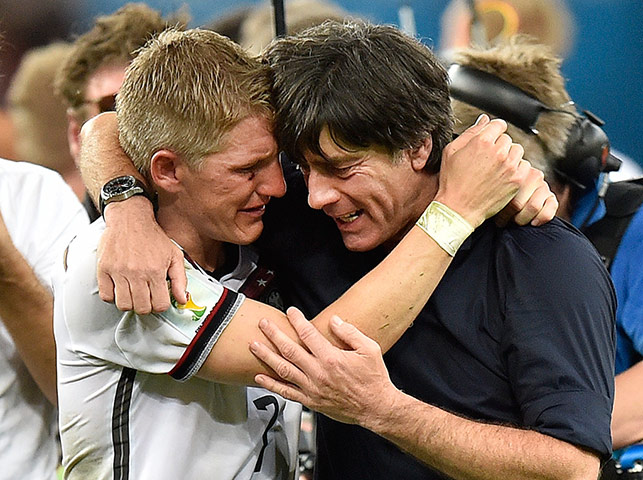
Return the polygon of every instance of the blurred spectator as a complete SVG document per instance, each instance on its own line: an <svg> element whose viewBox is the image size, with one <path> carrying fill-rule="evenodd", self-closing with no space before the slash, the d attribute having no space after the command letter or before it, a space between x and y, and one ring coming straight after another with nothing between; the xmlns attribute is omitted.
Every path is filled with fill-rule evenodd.
<svg viewBox="0 0 643 480"><path fill-rule="evenodd" d="M505 42L515 34L527 34L539 43L549 46L557 56L563 58L571 51L576 27L575 19L564 0L478 0L472 1L452 0L444 11L441 21L441 55L448 64L452 61L452 55L455 50L472 46L490 46ZM643 175L643 169L630 156L617 152L618 157L624 162L618 171L609 173L611 181L628 179Z"/></svg>
<svg viewBox="0 0 643 480"><path fill-rule="evenodd" d="M84 0L3 0L0 4L0 30L4 39L4 44L0 52L0 63L3 73L0 77L0 104L4 105L6 92L23 54L32 48L46 45L56 40L66 40L73 30L74 24L82 17Z"/></svg>
<svg viewBox="0 0 643 480"><path fill-rule="evenodd" d="M14 159L16 158L15 149L15 139L14 126L8 113L0 108L0 158Z"/></svg>
<svg viewBox="0 0 643 480"><path fill-rule="evenodd" d="M472 48L453 51L453 59L455 63L489 73L520 88L528 94L554 109L563 110L569 113L550 113L539 115L535 127L540 134L536 135L526 132L509 122L507 132L515 142L521 144L525 150L525 156L534 166L544 172L547 179L553 179L553 161L564 156L566 143L571 128L575 121L575 111L560 71L561 60L547 47L525 36L516 36L491 48ZM455 132L460 133L473 123L483 111L476 106L451 98L455 117ZM484 111L494 117L493 112Z"/></svg>
<svg viewBox="0 0 643 480"><path fill-rule="evenodd" d="M135 55L136 50L144 45L153 35L162 31L171 24L187 24L187 19L164 20L160 13L141 3L129 3L111 15L101 16L96 19L94 27L75 41L72 49L56 75L55 84L56 91L64 100L67 106L67 137L72 158L77 161L80 151L80 131L83 124L89 119L103 112L115 110L116 96L123 82L126 67ZM98 217L99 213L90 198L86 194L84 203L92 221Z"/></svg>
<svg viewBox="0 0 643 480"><path fill-rule="evenodd" d="M59 461L56 420L56 371L52 316L52 279L55 269L62 266L63 252L67 244L80 228L87 224L87 217L78 200L57 173L32 164L0 159L0 464L2 468L0 479L53 480Z"/></svg>
<svg viewBox="0 0 643 480"><path fill-rule="evenodd" d="M564 0L478 0L472 1L452 0L444 11L441 23L441 52L447 52L455 48L461 48L473 45L486 45L504 41L518 33L527 34L536 38L540 43L551 46L558 55L565 56L569 51L572 44L575 27L574 20ZM475 4L475 13L470 7ZM477 35L481 38L471 38Z"/></svg>
<svg viewBox="0 0 643 480"><path fill-rule="evenodd" d="M336 20L340 22L349 14L340 7L330 2L318 0L293 0L285 3L285 16L287 27L287 33L291 34L322 23L326 20ZM270 3L262 3L249 13L241 26L240 44L252 53L259 54L265 46L269 44L276 35L275 30L274 10Z"/></svg>
<svg viewBox="0 0 643 480"><path fill-rule="evenodd" d="M237 43L241 43L241 28L245 20L252 11L252 7L247 6L236 9L212 20L202 27L216 32L229 38Z"/></svg>
<svg viewBox="0 0 643 480"><path fill-rule="evenodd" d="M64 180L69 184L80 199L84 196L85 189L79 172L70 153L67 138L67 125L66 109L61 99L54 93L54 79L56 72L72 48L70 43L56 42L47 46L34 48L25 54L11 84L8 94L9 110L16 131L15 138L16 159L41 165L54 170L61 174Z"/></svg>

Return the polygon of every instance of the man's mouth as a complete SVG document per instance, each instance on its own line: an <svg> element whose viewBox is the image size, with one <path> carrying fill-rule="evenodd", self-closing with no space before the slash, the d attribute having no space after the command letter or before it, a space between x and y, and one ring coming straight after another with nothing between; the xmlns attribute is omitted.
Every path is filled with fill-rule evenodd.
<svg viewBox="0 0 643 480"><path fill-rule="evenodd" d="M246 208L241 210L242 212L251 213L260 213L264 211L266 207L265 203L261 205L258 205L260 206Z"/></svg>
<svg viewBox="0 0 643 480"><path fill-rule="evenodd" d="M336 217L335 217L337 221L348 224L353 222L361 215L362 211L363 210L358 210L353 212Z"/></svg>

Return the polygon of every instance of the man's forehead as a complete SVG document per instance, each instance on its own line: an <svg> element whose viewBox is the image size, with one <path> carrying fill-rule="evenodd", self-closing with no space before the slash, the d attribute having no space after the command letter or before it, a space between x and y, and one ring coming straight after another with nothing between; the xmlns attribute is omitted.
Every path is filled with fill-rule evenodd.
<svg viewBox="0 0 643 480"><path fill-rule="evenodd" d="M319 137L319 148L321 155L306 149L304 153L305 158L308 163L315 164L326 164L330 163L334 164L348 162L363 156L364 152L362 149L356 149L339 143L328 127L324 125Z"/></svg>

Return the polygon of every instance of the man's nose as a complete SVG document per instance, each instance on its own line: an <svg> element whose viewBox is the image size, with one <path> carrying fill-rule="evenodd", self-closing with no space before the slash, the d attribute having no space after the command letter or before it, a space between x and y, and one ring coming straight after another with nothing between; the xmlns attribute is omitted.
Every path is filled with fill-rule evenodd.
<svg viewBox="0 0 643 480"><path fill-rule="evenodd" d="M311 169L307 176L308 196L308 202L310 207L316 209L321 209L326 206L338 201L340 196L338 191L334 185L335 178L329 174Z"/></svg>
<svg viewBox="0 0 643 480"><path fill-rule="evenodd" d="M280 162L276 160L265 167L261 173L261 178L257 188L257 192L262 195L274 197L280 197L284 195L286 191L286 187Z"/></svg>

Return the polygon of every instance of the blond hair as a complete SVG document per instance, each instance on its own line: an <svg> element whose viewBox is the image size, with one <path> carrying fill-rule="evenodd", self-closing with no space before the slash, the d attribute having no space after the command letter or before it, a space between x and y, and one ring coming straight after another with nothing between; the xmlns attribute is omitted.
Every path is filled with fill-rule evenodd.
<svg viewBox="0 0 643 480"><path fill-rule="evenodd" d="M149 173L150 160L155 151L162 149L171 150L193 168L199 168L205 156L222 150L225 146L226 134L239 122L250 115L262 114L272 119L273 111L270 95L270 72L268 67L246 54L242 48L227 38L211 31L195 29L186 31L168 30L151 40L139 53L127 70L125 79L117 99L117 113L121 145L138 169L145 174Z"/></svg>

